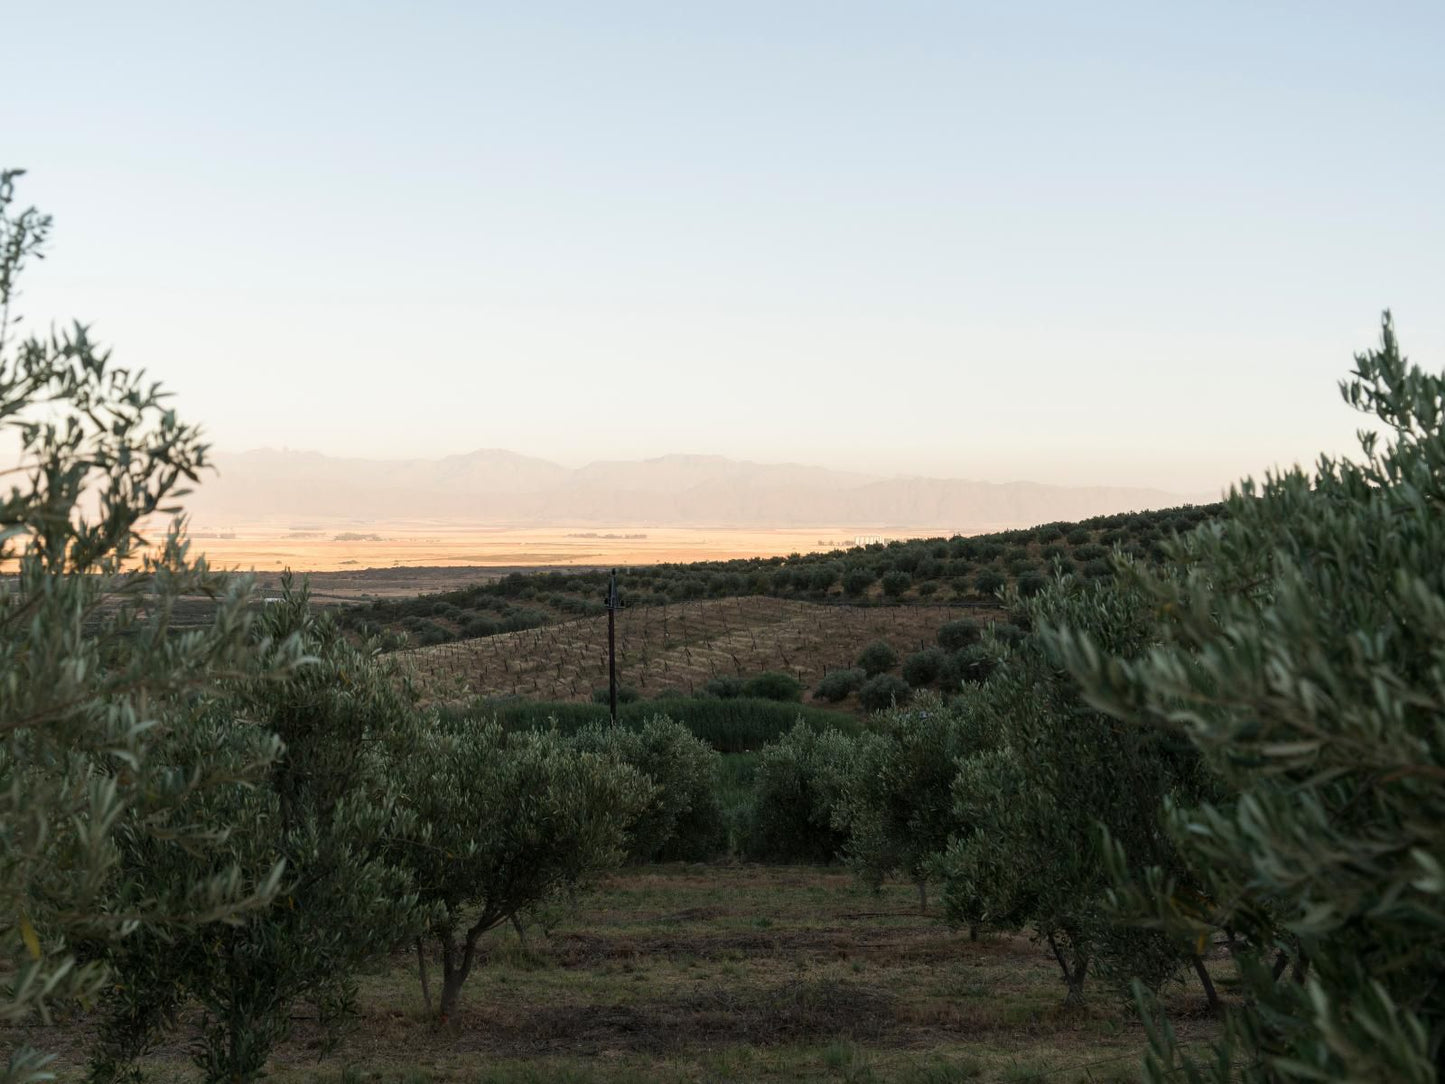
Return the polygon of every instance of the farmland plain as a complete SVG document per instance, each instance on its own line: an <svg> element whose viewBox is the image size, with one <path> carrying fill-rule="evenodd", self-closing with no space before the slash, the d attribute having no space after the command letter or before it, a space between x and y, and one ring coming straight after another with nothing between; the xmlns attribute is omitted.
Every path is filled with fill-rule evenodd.
<svg viewBox="0 0 1445 1084"><path fill-rule="evenodd" d="M819 552L853 545L858 538L911 538L953 533L950 528L921 526L887 527L831 526L796 528L663 527L633 524L541 527L476 524L414 520L298 521L283 523L194 524L190 535L216 566L259 572L275 572L285 568L315 572L334 572L370 568L453 568L476 566L507 569L544 567L575 568L713 560Z"/></svg>

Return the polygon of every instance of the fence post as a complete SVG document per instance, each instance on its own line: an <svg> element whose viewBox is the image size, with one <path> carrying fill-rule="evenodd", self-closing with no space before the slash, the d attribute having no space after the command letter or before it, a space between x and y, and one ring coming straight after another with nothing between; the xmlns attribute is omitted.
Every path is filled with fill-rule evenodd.
<svg viewBox="0 0 1445 1084"><path fill-rule="evenodd" d="M615 633L615 616L619 604L616 579L616 570L612 569L610 579L609 592L607 598L608 620L608 657L609 679L609 708L611 723L617 724L617 695Z"/></svg>

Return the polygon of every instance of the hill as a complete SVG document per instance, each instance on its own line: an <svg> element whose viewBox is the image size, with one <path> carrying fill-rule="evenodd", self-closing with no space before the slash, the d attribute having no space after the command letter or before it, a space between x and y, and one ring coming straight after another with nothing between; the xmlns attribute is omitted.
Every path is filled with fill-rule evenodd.
<svg viewBox="0 0 1445 1084"><path fill-rule="evenodd" d="M974 536L937 537L785 557L627 567L618 570L619 589L627 606L646 607L700 600L760 596L833 605L916 605L994 608L996 591L1011 582L1027 593L1039 587L1055 569L1090 577L1112 574L1108 556L1114 547L1145 560L1159 559L1166 539L1220 513L1218 504L1097 517ZM403 636L421 646L515 632L604 613L605 571L567 571L509 574L497 580L407 599L383 599L339 609L339 621L354 632L383 637L392 646L400 646Z"/></svg>
<svg viewBox="0 0 1445 1084"><path fill-rule="evenodd" d="M645 697L699 695L718 678L744 678L771 671L789 674L810 689L829 671L850 667L862 648L879 639L891 644L899 654L933 645L940 624L966 614L985 616L983 611L944 607L900 606L828 606L820 603L754 596L625 609L617 620L618 683ZM548 701L587 701L608 682L606 617L597 615L515 632L406 650L402 657L424 691L434 697L520 697Z"/></svg>

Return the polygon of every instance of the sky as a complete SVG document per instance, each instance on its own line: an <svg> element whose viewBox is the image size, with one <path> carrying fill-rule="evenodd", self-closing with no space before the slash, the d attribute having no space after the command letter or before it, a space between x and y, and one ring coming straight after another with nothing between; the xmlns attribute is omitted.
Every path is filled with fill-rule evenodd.
<svg viewBox="0 0 1445 1084"><path fill-rule="evenodd" d="M1439 371L1445 355L1445 4L1421 3L1028 3L827 2L103 4L2 0L6 43L0 113L0 164L27 168L18 197L55 215L49 258L26 272L19 308L31 329L75 318L176 392L176 409L229 452L267 446L376 457L434 457L496 446L569 464L687 452L905 474L1212 491L1243 475L1352 448L1358 423L1335 389L1391 307L1407 354Z"/></svg>

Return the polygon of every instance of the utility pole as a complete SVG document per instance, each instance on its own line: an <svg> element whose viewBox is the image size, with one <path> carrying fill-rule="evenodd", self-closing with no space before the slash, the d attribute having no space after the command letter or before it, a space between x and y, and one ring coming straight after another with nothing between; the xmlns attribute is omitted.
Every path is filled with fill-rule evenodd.
<svg viewBox="0 0 1445 1084"><path fill-rule="evenodd" d="M615 634L615 616L620 604L617 588L616 569L611 570L609 590L607 598L608 620L609 699L610 718L614 725L617 721L617 692Z"/></svg>

